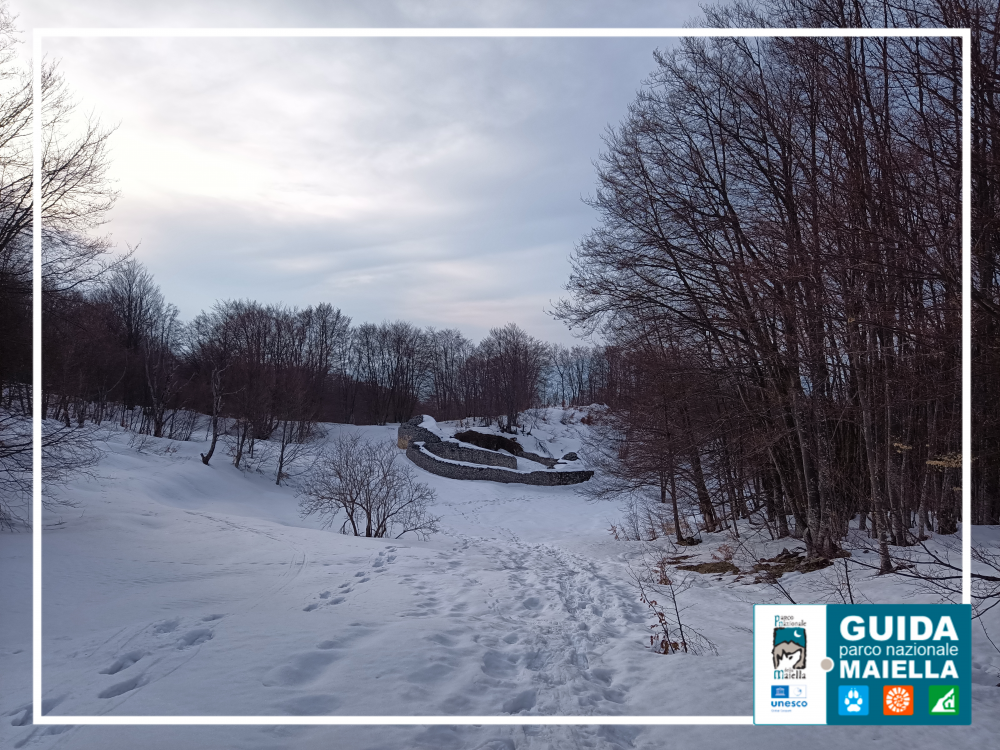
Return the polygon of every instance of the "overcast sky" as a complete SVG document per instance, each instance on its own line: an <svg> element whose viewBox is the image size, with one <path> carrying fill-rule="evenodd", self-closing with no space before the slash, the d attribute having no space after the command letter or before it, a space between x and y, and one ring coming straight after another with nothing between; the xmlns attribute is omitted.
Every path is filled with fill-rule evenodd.
<svg viewBox="0 0 1000 750"><path fill-rule="evenodd" d="M120 247L139 244L138 257L153 271L165 294L188 319L220 299L241 297L300 306L330 301L358 322L402 318L421 325L458 328L477 341L489 328L513 321L545 340L572 343L572 335L545 313L563 293L573 246L594 225L595 215L581 200L593 192L603 130L619 122L654 63L652 53L673 39L129 39L46 39L45 53L59 62L82 107L118 128L111 142L112 174L122 194L106 228ZM231 3L21 2L11 3L21 28L127 26L682 26L698 14L694 3L603 2L403 3Z"/></svg>

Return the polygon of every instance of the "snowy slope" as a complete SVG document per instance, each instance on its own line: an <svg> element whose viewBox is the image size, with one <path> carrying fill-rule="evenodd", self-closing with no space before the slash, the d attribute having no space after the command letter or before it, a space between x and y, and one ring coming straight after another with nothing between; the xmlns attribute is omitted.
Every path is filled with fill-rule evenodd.
<svg viewBox="0 0 1000 750"><path fill-rule="evenodd" d="M47 520L44 538L44 689L47 713L92 715L267 714L271 715L364 714L748 715L751 711L750 616L753 601L775 601L771 589L698 574L685 599L687 619L719 646L719 656L656 656L646 648L651 618L630 584L627 565L640 557L643 544L614 541L606 529L619 513L613 505L588 503L570 487L549 488L449 480L415 469L437 492L442 531L426 542L345 537L298 516L295 489L274 486L272 478L236 471L222 454L207 468L197 458L203 444L150 441L140 455L121 433L111 438L96 477L65 489L80 507ZM816 729L725 727L214 727L32 727L26 710L30 697L30 537L5 533L2 539L0 747L125 748L441 747L445 748L658 747L698 743L699 747L771 747L776 742L812 744ZM942 729L822 729L825 747L854 748L860 738L889 748L990 747L1000 728L1000 658L978 630L973 695L974 727ZM559 455L579 449L581 424L550 418L520 440L528 450ZM856 583L873 601L898 599L906 592L886 579ZM825 571L783 579L798 593ZM395 440L395 425L360 429L372 436ZM726 539L718 534L695 550L701 560Z"/></svg>

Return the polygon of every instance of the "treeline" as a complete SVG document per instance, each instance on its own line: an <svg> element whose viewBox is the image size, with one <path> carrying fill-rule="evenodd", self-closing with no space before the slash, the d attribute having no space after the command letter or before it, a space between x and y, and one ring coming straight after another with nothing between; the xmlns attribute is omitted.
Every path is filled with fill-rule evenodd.
<svg viewBox="0 0 1000 750"><path fill-rule="evenodd" d="M626 361L608 422L621 447L604 462L621 487L642 484L658 491L667 508L678 496L699 505L707 529L750 514L777 534L796 533L814 555L835 556L852 518L885 544L908 545L931 531L954 533L961 516L961 42L951 37L903 38L750 38L684 39L675 50L657 56L658 65L621 124L607 136L593 204L601 224L577 246L569 299L558 312L571 326L602 333ZM976 158L995 166L997 53L996 4L926 0L839 2L788 0L708 10L708 27L975 27ZM996 435L996 343L983 335L996 327L995 309L981 302L978 309L980 450ZM996 176L978 173L976 241L981 272L989 270L995 302L996 266ZM996 493L997 455L982 452L976 465L974 521L997 523L1000 510Z"/></svg>
<svg viewBox="0 0 1000 750"><path fill-rule="evenodd" d="M210 415L217 429L234 435L236 466L260 439L294 444L308 439L317 422L376 424L406 421L421 410L442 419L475 418L512 432L518 428L525 410L552 404L581 404L602 398L607 389L608 369L601 348L576 346L572 349L539 341L514 324L496 328L476 345L457 330L422 329L404 321L354 324L342 311L326 303L301 309L242 300L220 302L187 325L179 320L177 308L166 301L150 273L134 257L118 262L86 290L60 294L43 320L43 414L68 426L111 421L140 433L185 439L191 436L194 413Z"/></svg>
<svg viewBox="0 0 1000 750"><path fill-rule="evenodd" d="M601 397L601 372L589 373L600 360L589 347L566 348L545 344L514 325L497 328L476 345L458 331L422 329L402 321L356 324L329 303L298 309L243 300L221 302L191 322L182 322L151 276L131 254L114 256L112 243L101 231L118 196L108 178L112 129L80 114L55 62L45 62L42 73L42 358L43 472L48 482L63 479L92 465L98 457L93 426L115 424L137 433L185 439L208 418L212 440L205 459L210 461L221 433L236 466L253 457L261 439L277 452L277 478L314 435L317 421L376 424L407 419L422 410L444 419L473 417L513 431L525 410L549 403L588 403ZM16 53L17 30L5 0L0 3L0 331L0 529L26 521L31 484L32 332L32 240L31 77Z"/></svg>

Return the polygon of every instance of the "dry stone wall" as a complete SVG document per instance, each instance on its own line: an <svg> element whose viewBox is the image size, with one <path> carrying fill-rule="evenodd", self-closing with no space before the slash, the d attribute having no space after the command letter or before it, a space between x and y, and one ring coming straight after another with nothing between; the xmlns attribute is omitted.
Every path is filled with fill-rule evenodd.
<svg viewBox="0 0 1000 750"><path fill-rule="evenodd" d="M424 448L439 458L457 461L462 461L490 466L501 467L512 469L517 469L517 458L513 456L481 449L466 447L450 441L442 441L434 443L424 442Z"/></svg>
<svg viewBox="0 0 1000 750"><path fill-rule="evenodd" d="M517 472L517 457L508 454L479 448L467 447L451 440L444 440L436 433L422 426L425 416L420 415L398 426L398 446L406 451L407 458L420 467L432 473L449 478L463 480L481 480L542 486L556 486L576 484L589 480L593 475L593 471L555 471L551 469L559 460L524 452L523 457L537 461L549 467L547 471ZM459 460L466 463L453 463Z"/></svg>
<svg viewBox="0 0 1000 750"><path fill-rule="evenodd" d="M502 468L489 466L474 466L449 462L438 458L429 451L428 447L417 441L410 443L406 450L406 457L420 467L437 475L460 480L481 480L508 483L516 483L540 486L557 486L577 484L589 480L593 475L593 471L555 471L549 470L524 473Z"/></svg>
<svg viewBox="0 0 1000 750"><path fill-rule="evenodd" d="M420 441L426 444L432 444L442 442L440 437L431 431L420 426L424 419L424 415L419 415L412 419L401 424L398 429L398 439L397 444L399 448L405 449L409 446L411 442Z"/></svg>

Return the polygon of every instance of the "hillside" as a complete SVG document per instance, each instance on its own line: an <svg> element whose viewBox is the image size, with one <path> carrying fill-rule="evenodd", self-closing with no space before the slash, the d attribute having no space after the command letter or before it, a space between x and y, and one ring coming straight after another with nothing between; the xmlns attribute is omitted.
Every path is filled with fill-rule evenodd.
<svg viewBox="0 0 1000 750"><path fill-rule="evenodd" d="M751 713L751 603L777 601L775 590L746 578L685 572L693 586L682 595L686 621L715 643L719 656L656 655L648 648L652 616L632 585L628 567L639 565L647 543L616 541L607 530L620 513L614 504L589 502L571 487L535 487L449 480L420 471L420 479L436 489L441 531L428 540L351 538L299 517L295 487L275 487L273 477L236 470L222 453L206 468L197 457L204 444L148 439L138 452L121 432L110 435L95 475L63 488L79 507L47 518L44 534L44 690L47 711L55 714L166 715L747 715ZM806 743L814 730L676 727L413 727L71 728L30 726L30 536L4 533L0 667L5 682L0 701L0 746L36 748L214 748L331 747L434 747L661 747L667 737L719 748L738 736L743 747L766 747L778 740ZM974 726L946 730L825 729L825 748L855 748L861 737L887 747L989 746L1000 727L1000 657L977 626L973 697ZM552 409L523 442L531 450L559 456L581 448L579 415ZM855 593L875 601L901 600L913 593L891 577L871 579L858 574ZM821 589L830 570L786 574L781 581L803 603ZM720 532L687 551L690 562L707 561L729 540ZM329 424L330 436L349 428L395 441L396 426L355 428ZM787 538L756 547L763 557L795 544ZM993 612L987 626L1000 634L1000 613Z"/></svg>

